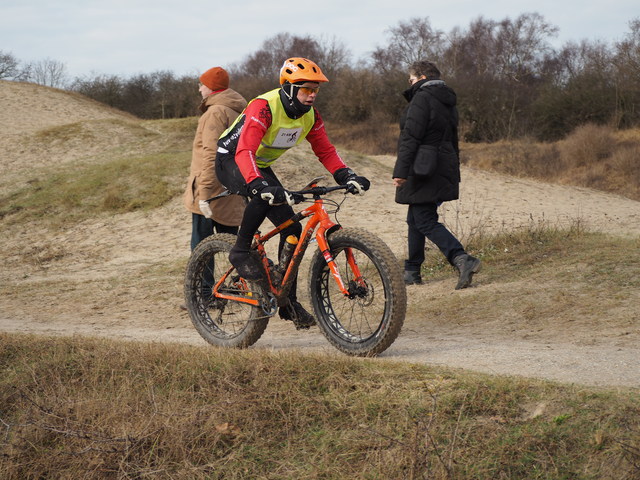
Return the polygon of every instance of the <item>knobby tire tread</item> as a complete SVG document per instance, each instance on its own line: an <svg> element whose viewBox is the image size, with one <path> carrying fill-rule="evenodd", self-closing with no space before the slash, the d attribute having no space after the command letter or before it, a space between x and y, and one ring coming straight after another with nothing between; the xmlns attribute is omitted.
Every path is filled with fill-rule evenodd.
<svg viewBox="0 0 640 480"><path fill-rule="evenodd" d="M326 338L334 347L346 354L356 356L376 356L391 346L401 331L406 314L407 299L405 286L399 261L387 245L378 237L365 229L353 228L345 228L330 234L329 241L332 254L335 259L335 252L340 252L347 247L352 247L360 254L364 254L377 269L383 284L386 301L383 315L374 336L358 341L352 341L332 326L331 316L336 316L335 309L327 306L327 300L322 298L323 292L323 271L325 282L336 282L330 275L326 275L328 266L321 252L317 251L312 259L309 278L310 296L319 327ZM342 323L342 319L337 319Z"/></svg>
<svg viewBox="0 0 640 480"><path fill-rule="evenodd" d="M206 308L202 306L203 299L197 290L202 287L197 276L202 274L204 268L203 263L214 257L217 253L222 254L215 258L220 259L229 266L228 253L237 240L233 234L220 233L209 236L199 243L192 253L188 262L185 274L184 289L185 301L190 318L196 330L209 343L216 346L231 348L246 348L257 342L264 332L270 319L264 315L259 307L246 306L249 313L246 319L241 319L245 324L241 332L233 336L226 335L222 329L219 333L207 326L207 321L211 323L212 321ZM217 273L222 269L216 269Z"/></svg>

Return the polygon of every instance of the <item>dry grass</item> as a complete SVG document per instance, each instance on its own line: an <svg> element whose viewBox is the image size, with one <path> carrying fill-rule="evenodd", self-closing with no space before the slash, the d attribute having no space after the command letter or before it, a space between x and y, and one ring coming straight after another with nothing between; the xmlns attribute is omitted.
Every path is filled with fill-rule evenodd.
<svg viewBox="0 0 640 480"><path fill-rule="evenodd" d="M616 132L608 127L588 124L579 128L566 138L553 143L545 144L525 139L507 142L503 141L492 144L465 144L462 148L462 162L475 167L523 177L533 177L547 182L586 187L617 194L636 200L640 200L640 164L638 160L640 152L640 130L636 129L623 132Z"/></svg>
<svg viewBox="0 0 640 480"><path fill-rule="evenodd" d="M364 154L375 155L394 154L397 149L397 143L399 131L398 125L375 119L365 122L346 125L327 123L327 131L332 142L347 149Z"/></svg>
<svg viewBox="0 0 640 480"><path fill-rule="evenodd" d="M0 336L0 424L3 432L0 442L0 475L6 479L43 478L334 479L568 478L631 479L639 478L640 405L634 392L606 392L534 381L468 374L444 369L290 353L238 352L182 346L5 335Z"/></svg>
<svg viewBox="0 0 640 480"><path fill-rule="evenodd" d="M142 209L147 210L159 207L181 193L183 189L184 173L187 169L190 156L188 152L170 152L137 157L126 157L113 159L103 162L98 169L91 163L60 167L43 172L29 180L26 187L17 190L5 197L0 197L0 217L9 224L13 224L41 218L43 205L47 205L47 215L45 221L56 221L73 222L106 212L121 213Z"/></svg>
<svg viewBox="0 0 640 480"><path fill-rule="evenodd" d="M616 238L584 231L577 220L572 228L561 229L542 224L523 229L490 236L481 232L470 240L467 249L483 260L485 267L482 273L482 281L489 285L500 285L500 288L478 290L464 297L464 301L450 295L434 296L427 302L409 304L409 315L425 318L425 336L429 327L444 326L453 323L464 327L467 334L486 334L490 325L498 324L508 329L510 339L546 342L556 342L558 336L570 333L572 342L590 344L613 338L619 347L627 344L625 338L632 332L637 332L638 304L640 300L640 238ZM422 267L423 280L430 283L450 281L452 269L437 249L429 249ZM592 334L596 328L601 337L595 340Z"/></svg>
<svg viewBox="0 0 640 480"><path fill-rule="evenodd" d="M272 353L262 350L235 351L164 344L0 334L0 477L10 479L34 478L313 479L434 479L559 478L628 480L640 478L640 400L635 389L598 389L390 362L291 352ZM496 236L477 235L470 246L490 265L483 273L488 283L510 282L508 291L489 289L468 292L463 303L450 295L435 297L420 307L428 329L452 318L471 332L485 330L494 317L508 314L515 318L511 337L543 331L546 323L565 324L578 341L581 321L630 303L625 313L631 313L640 288L640 246L638 240L585 233L578 223L569 231L541 225ZM116 307L101 304L100 291L113 289L141 295L141 306L155 294L162 296L182 270L181 262L129 275L112 285L93 282L94 298L85 308L103 308L114 316ZM50 302L83 305L82 293L70 280L39 287L39 303L46 309ZM633 328L633 318L606 319L624 329ZM425 277L428 282L437 281L445 272L438 268ZM429 256L427 268L440 260Z"/></svg>
<svg viewBox="0 0 640 480"><path fill-rule="evenodd" d="M615 148L615 139L613 129L605 126L599 126L592 124L587 124L578 128L569 136L559 143L560 157L564 165L567 169L597 164L609 158L613 155Z"/></svg>

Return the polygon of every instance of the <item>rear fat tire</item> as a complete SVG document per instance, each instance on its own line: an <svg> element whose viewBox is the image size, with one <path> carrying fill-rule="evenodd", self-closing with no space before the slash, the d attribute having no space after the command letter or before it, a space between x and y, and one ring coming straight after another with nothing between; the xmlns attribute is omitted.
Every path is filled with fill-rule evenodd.
<svg viewBox="0 0 640 480"><path fill-rule="evenodd" d="M228 257L229 253L237 238L230 234L213 234L199 243L192 253L186 269L184 285L185 302L192 322L199 334L208 342L213 345L230 348L245 348L255 343L266 329L269 319L259 307L254 307L245 303L211 298L211 278L216 283L231 266ZM260 291L257 285L239 278L235 270L222 287L233 293L243 292L248 296L258 296Z"/></svg>
<svg viewBox="0 0 640 480"><path fill-rule="evenodd" d="M353 276L346 259L345 249L351 247L367 285L367 289L359 291L353 281L350 289L355 295L351 298L345 296L339 289L321 252L317 251L312 259L309 278L310 297L319 327L329 342L339 350L349 355L360 356L375 356L387 349L395 340L399 334L405 318L407 301L406 290L400 263L386 244L375 235L363 229L345 228L330 235L329 242L331 253L339 269L341 277L348 287Z"/></svg>

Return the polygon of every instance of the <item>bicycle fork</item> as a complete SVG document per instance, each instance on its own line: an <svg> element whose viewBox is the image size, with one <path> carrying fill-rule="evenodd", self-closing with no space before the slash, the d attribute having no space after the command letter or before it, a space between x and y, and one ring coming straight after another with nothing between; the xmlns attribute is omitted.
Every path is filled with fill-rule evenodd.
<svg viewBox="0 0 640 480"><path fill-rule="evenodd" d="M340 291L346 296L353 299L354 294L349 288L340 274L338 267L331 253L329 245L325 235L320 233L325 233L320 231L317 236L318 247L320 250ZM348 247L344 249L344 250L350 270L353 274L353 279L355 283L361 287L366 287L366 283L361 273L352 249Z"/></svg>

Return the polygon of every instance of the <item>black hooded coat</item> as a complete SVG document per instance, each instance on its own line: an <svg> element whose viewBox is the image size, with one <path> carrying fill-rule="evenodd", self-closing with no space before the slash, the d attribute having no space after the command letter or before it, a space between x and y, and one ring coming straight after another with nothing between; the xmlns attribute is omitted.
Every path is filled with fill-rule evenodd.
<svg viewBox="0 0 640 480"><path fill-rule="evenodd" d="M403 185L397 188L395 202L402 204L412 204L435 203L459 199L460 169L457 125L458 117L455 92L441 80L429 80L424 79L417 82L403 93L409 104L400 118L400 133L397 158L392 177L408 179ZM413 165L420 145L431 145L438 148L438 162L434 173L426 177L416 176L413 171Z"/></svg>

